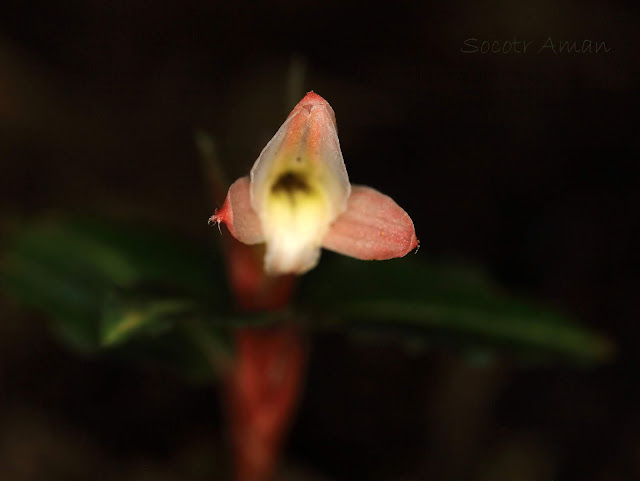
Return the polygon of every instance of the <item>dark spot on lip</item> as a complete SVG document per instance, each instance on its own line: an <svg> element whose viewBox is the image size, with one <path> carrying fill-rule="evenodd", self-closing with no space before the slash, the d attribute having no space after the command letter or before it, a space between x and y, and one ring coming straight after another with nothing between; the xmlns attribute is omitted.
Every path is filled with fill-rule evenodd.
<svg viewBox="0 0 640 481"><path fill-rule="evenodd" d="M299 156L297 156L296 159L297 162L301 162L302 160L303 159Z"/></svg>
<svg viewBox="0 0 640 481"><path fill-rule="evenodd" d="M276 181L271 188L272 192L284 192L288 193L301 192L309 192L311 189L303 177L297 173L289 171L282 174Z"/></svg>

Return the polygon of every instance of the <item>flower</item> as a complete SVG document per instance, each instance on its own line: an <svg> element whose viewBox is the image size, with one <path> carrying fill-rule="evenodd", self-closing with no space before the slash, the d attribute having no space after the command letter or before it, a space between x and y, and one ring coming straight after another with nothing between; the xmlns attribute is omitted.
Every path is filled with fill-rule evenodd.
<svg viewBox="0 0 640 481"><path fill-rule="evenodd" d="M363 260L382 260L404 256L418 246L413 223L408 214L389 197L369 187L350 184L340 148L334 112L328 102L314 92L309 92L296 106L259 156L252 168L249 176L238 179L230 187L224 204L208 221L218 223L225 223L233 237L246 244L266 243L264 270L270 274L302 274L316 266L323 248Z"/></svg>

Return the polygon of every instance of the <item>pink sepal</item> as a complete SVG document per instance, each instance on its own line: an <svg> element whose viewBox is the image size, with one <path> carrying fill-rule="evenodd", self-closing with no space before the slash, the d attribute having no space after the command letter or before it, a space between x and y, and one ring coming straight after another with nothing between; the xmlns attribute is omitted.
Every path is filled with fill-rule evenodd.
<svg viewBox="0 0 640 481"><path fill-rule="evenodd" d="M209 219L209 223L224 223L227 227L232 235L238 240L246 244L255 244L264 242L264 238L260 221L257 215L251 206L250 197L250 181L248 176L240 178L233 183L229 189L226 199L222 207Z"/></svg>
<svg viewBox="0 0 640 481"><path fill-rule="evenodd" d="M364 260L381 260L402 257L417 247L418 243L413 223L408 214L390 197L366 186L353 186L348 202L347 210L336 219L323 241L324 248L352 257Z"/></svg>

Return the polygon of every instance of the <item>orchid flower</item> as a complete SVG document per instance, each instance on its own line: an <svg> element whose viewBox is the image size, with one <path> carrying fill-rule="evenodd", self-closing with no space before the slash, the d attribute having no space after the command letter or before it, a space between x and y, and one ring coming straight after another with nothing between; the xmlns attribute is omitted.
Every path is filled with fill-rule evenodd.
<svg viewBox="0 0 640 481"><path fill-rule="evenodd" d="M339 143L334 112L328 102L313 92L309 92L295 107L280 128L262 151L251 170L250 175L237 180L230 186L224 205L208 220L213 223L225 223L233 237L246 244L266 243L264 269L267 274L302 274L316 266L323 248L363 260L381 260L405 256L419 245L410 216L390 198L370 187L350 185Z"/></svg>

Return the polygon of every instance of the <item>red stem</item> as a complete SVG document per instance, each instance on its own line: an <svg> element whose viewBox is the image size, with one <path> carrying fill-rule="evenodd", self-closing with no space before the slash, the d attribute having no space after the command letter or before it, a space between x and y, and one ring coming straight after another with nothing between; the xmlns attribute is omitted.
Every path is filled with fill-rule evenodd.
<svg viewBox="0 0 640 481"><path fill-rule="evenodd" d="M293 413L300 390L305 356L305 349L300 333L291 326L283 325L258 328L239 328L235 334L236 353L226 379L225 385L229 414L229 426L234 459L235 481L269 481L275 472L282 442ZM271 277L264 274L262 266L263 249L242 244L229 236L225 236L229 276L233 292L240 307L248 311L263 311L281 308L289 302L295 282L294 276Z"/></svg>
<svg viewBox="0 0 640 481"><path fill-rule="evenodd" d="M269 481L275 472L282 442L293 413L300 390L305 358L305 349L300 333L291 326L275 326L266 328L242 328L235 332L236 353L226 373L224 386L228 409L229 428L234 461L234 480L239 481ZM243 245L225 232L224 239L228 273L232 291L240 308L247 311L257 312L279 309L289 303L295 282L295 276L270 277L265 274L263 269L264 247ZM224 201L227 183L215 151L215 144L212 138L201 132L196 137L199 150L202 156L216 203L221 206Z"/></svg>

